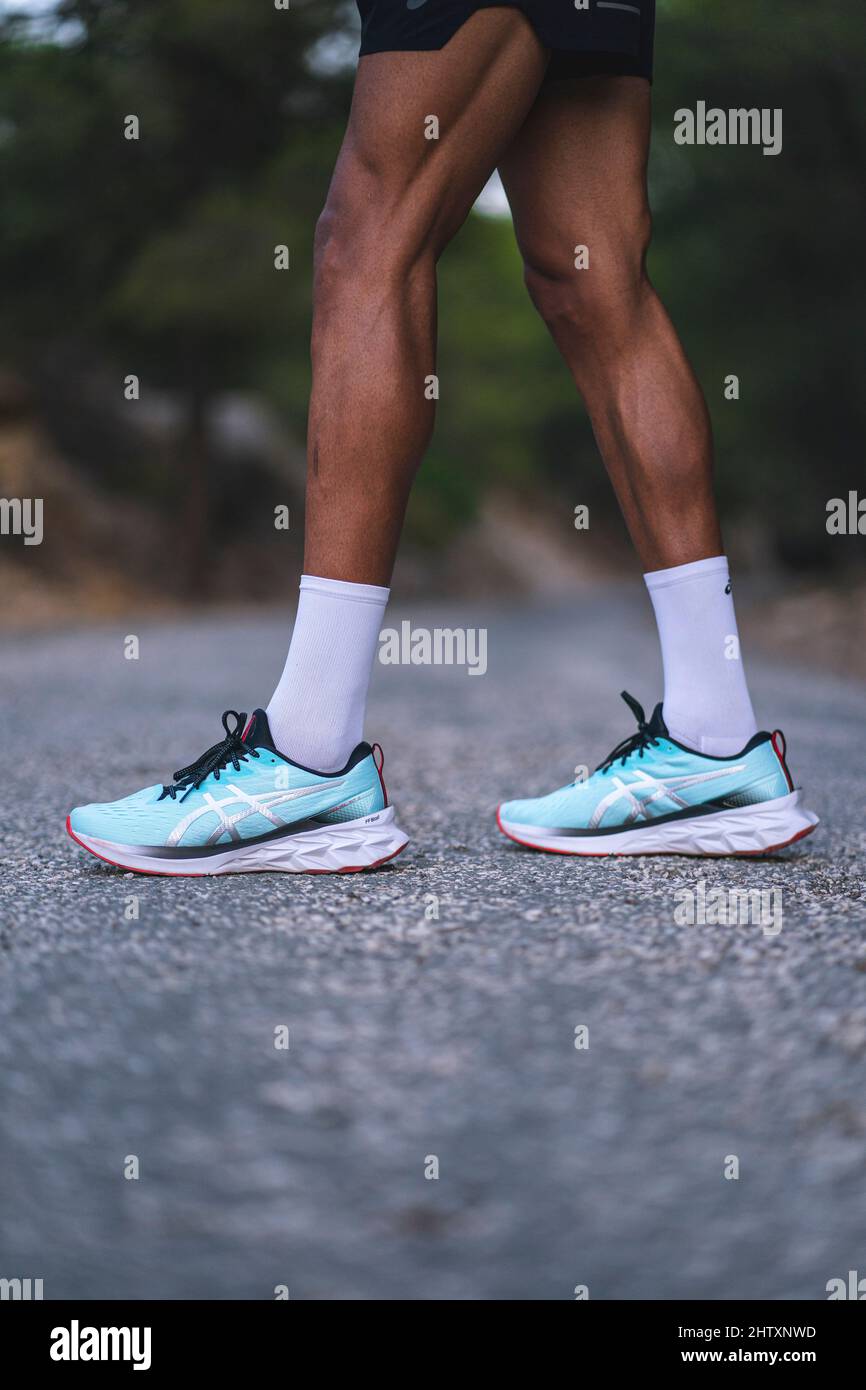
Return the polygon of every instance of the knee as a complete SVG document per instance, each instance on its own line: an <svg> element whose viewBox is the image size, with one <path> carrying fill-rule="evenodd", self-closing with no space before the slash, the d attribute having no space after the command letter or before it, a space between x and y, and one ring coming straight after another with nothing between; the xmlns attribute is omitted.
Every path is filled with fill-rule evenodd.
<svg viewBox="0 0 866 1390"><path fill-rule="evenodd" d="M543 246L524 248L525 281L533 303L555 336L562 331L591 335L600 331L613 332L618 322L627 326L639 310L644 296L649 290L646 268L646 257L651 235L651 219L648 209L644 209L578 244L569 238L557 239L556 247L550 239Z"/></svg>
<svg viewBox="0 0 866 1390"><path fill-rule="evenodd" d="M426 223L416 214L411 196L392 189L388 181L368 174L354 177L350 186L331 193L316 225L314 245L314 310L322 314L348 299L357 304L379 299L383 295L408 292L417 273L424 274L435 259Z"/></svg>
<svg viewBox="0 0 866 1390"><path fill-rule="evenodd" d="M314 236L313 283L314 307L317 313L326 312L351 285L355 276L362 270L363 250L366 240L363 221L345 202L329 199L317 222Z"/></svg>

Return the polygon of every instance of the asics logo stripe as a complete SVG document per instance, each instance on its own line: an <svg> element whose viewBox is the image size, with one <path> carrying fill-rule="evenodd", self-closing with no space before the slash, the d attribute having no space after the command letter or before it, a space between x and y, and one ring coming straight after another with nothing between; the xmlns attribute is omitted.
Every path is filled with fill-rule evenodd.
<svg viewBox="0 0 866 1390"><path fill-rule="evenodd" d="M634 769L634 780L627 785L620 776L614 777L614 789L599 801L590 818L588 829L593 830L598 829L607 810L621 800L626 799L630 804L631 809L626 821L630 824L641 817L647 820L654 819L650 808L660 801L666 799L679 809L691 809L689 803L676 793L686 788L745 771L746 764L664 779L654 778L642 769ZM638 793L648 793L641 798Z"/></svg>
<svg viewBox="0 0 866 1390"><path fill-rule="evenodd" d="M215 814L219 822L204 843L213 846L227 833L233 841L241 838L236 828L243 820L255 815L261 815L277 829L291 823L287 818L275 814L275 808L326 790L340 790L345 784L345 779L293 789L256 794L242 792L235 784L228 784L226 790L231 794L218 800L209 792L204 794L205 804L188 813L172 830L165 842L167 848L177 846L188 829L202 817ZM225 808L239 804L242 808L228 816Z"/></svg>

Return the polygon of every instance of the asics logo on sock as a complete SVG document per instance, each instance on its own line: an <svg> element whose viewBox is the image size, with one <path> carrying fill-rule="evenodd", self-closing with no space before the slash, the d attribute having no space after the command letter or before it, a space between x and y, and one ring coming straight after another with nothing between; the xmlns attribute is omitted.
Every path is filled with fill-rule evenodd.
<svg viewBox="0 0 866 1390"><path fill-rule="evenodd" d="M406 0L406 8L409 10L414 10L423 6L428 0Z"/></svg>
<svg viewBox="0 0 866 1390"><path fill-rule="evenodd" d="M345 779L293 789L256 794L245 792L232 783L225 789L230 794L218 800L209 792L204 793L204 804L190 812L174 827L166 841L166 847L176 847L188 830L201 818L216 814L218 823L204 843L213 846L227 833L233 842L242 839L237 829L238 824L254 815L261 815L277 829L290 823L289 819L276 814L276 809L301 798L326 791L339 791L344 785ZM239 805L241 809L226 815L226 807Z"/></svg>
<svg viewBox="0 0 866 1390"><path fill-rule="evenodd" d="M642 817L648 820L652 818L649 808L653 808L653 814L665 814L664 808L656 804L666 799L677 809L688 809L691 803L678 795L679 791L745 770L745 763L736 766L670 778L666 780L654 778L643 770L635 769L633 781L626 783L621 776L614 776L614 788L596 805L589 822L589 829L595 829L600 825L607 810L623 799L629 803L629 810L624 819L624 824L630 824Z"/></svg>

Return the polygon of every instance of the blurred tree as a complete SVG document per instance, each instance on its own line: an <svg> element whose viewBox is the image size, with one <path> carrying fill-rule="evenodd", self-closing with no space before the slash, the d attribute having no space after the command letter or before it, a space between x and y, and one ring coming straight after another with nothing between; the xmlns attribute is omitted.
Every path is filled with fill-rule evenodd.
<svg viewBox="0 0 866 1390"><path fill-rule="evenodd" d="M53 21L34 27L10 17L0 21L0 275L4 288L0 357L52 391L51 363L74 373L95 360L108 364L119 381L130 370L187 398L182 520L192 582L200 585L208 533L208 403L216 392L247 385L266 391L302 439L307 390L312 237L349 107L354 10L349 0L297 0L288 11L231 0L61 0ZM825 500L853 486L865 421L857 347L864 311L860 256L864 208L863 165L866 127L858 80L866 32L864 8L841 0L788 0L783 12L745 0L659 0L652 185L657 228L649 265L707 391L717 433L721 500L729 517L757 516L783 560L826 564L857 547L825 534ZM516 488L551 489L613 518L614 505L574 388L523 292L521 269L507 219L475 215L442 260L439 424L409 512L415 537L436 546L474 515L486 491L503 478ZM723 107L781 108L784 150L770 158L754 147L681 147L674 142L674 111L702 101ZM122 470L90 454L81 460L94 474L129 490L146 486L147 469ZM740 377L740 400L725 401L722 384L730 372ZM274 246L289 246L291 271L274 270ZM124 139L124 117L139 117L139 140Z"/></svg>
<svg viewBox="0 0 866 1390"><path fill-rule="evenodd" d="M866 8L839 0L791 0L782 8L735 0L695 6L687 0L663 0L659 20L653 170L657 182L655 247L651 267L693 357L709 398L716 432L720 487L727 512L760 516L782 559L800 567L853 556L858 545L829 540L824 527L826 499L856 485L866 417L866 396L859 382L865 283L859 269L866 204L866 113L859 94L861 62L866 49ZM710 106L781 109L784 147L778 156L765 156L755 147L681 147L672 142L673 113L702 99ZM740 377L741 400L729 403L723 397L723 378L732 371Z"/></svg>
<svg viewBox="0 0 866 1390"><path fill-rule="evenodd" d="M10 289L0 344L5 355L36 375L48 344L67 343L66 361L83 345L119 359L150 386L168 387L188 398L188 425L182 459L186 482L180 511L190 587L202 592L208 536L208 407L215 392L259 383L287 337L296 357L307 357L307 316L311 230L322 202L346 107L347 81L315 75L305 58L314 42L335 26L339 5L324 3L288 14L271 6L243 7L230 0L63 0L47 40L34 41L25 25L7 20L0 60L0 81L8 77L3 102L0 177L5 235L0 236L0 269ZM293 269L276 269L275 249L287 246ZM126 139L129 116L137 118L137 139Z"/></svg>

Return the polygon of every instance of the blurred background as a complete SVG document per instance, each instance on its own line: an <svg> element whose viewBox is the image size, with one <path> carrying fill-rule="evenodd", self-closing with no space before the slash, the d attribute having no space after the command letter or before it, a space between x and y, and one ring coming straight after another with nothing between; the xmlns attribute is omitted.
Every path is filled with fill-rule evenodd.
<svg viewBox="0 0 866 1390"><path fill-rule="evenodd" d="M289 11L230 0L12 0L0 5L0 495L44 498L45 542L26 548L15 535L0 538L3 623L29 627L214 603L287 603L301 563L312 239L348 111L360 28L352 0L293 0ZM796 649L806 629L833 666L862 670L864 573L862 537L828 535L826 502L858 486L866 426L859 340L866 311L862 265L866 131L860 81L866 31L861 4L788 0L783 12L744 0L660 0L651 180L656 232L649 266L706 390L716 432L718 484L729 552L761 598L765 631ZM441 267L441 395L436 436L415 492L397 585L404 595L565 594L597 574L637 571L582 408L565 369L527 300L504 195L493 179ZM680 147L673 140L675 110L697 103L783 108L785 144L778 158L751 147ZM590 506L590 531L574 531L574 507ZM289 247L290 270L274 270L274 246ZM124 138L127 116L140 119L140 139ZM273 527L278 505L289 508L289 530ZM739 377L739 400L724 398L728 375ZM139 377L139 399L126 399L129 376Z"/></svg>

